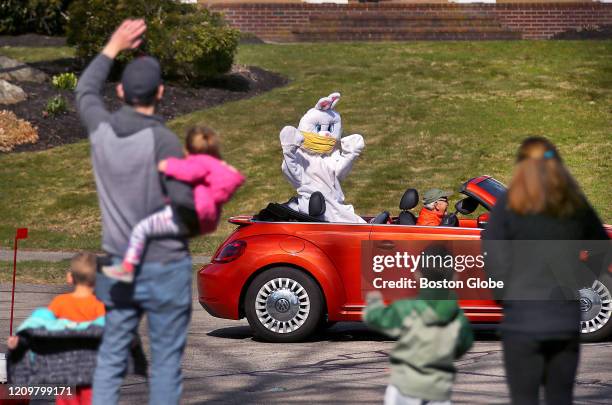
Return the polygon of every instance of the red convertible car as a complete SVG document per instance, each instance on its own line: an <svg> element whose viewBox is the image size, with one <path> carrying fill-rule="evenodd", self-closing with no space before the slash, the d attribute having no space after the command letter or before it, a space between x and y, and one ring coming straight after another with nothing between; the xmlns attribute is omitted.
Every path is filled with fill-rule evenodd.
<svg viewBox="0 0 612 405"><path fill-rule="evenodd" d="M240 319L246 316L251 327L257 335L266 340L276 342L289 342L302 340L326 324L341 321L361 321L364 302L362 291L361 258L361 242L385 243L389 241L420 240L478 240L488 218L488 212L506 186L489 176L481 176L465 182L459 190L465 197L456 204L457 211L447 226L415 226L415 215L411 212L419 203L418 192L413 189L407 190L401 200L399 215L393 216L384 212L373 218L365 217L367 224L327 223L289 209L283 204L270 204L256 216L235 216L228 221L239 226L216 251L210 263L205 265L198 273L199 302L212 316L229 319ZM602 339L612 334L612 276L606 274L580 291L582 318L581 329L585 340L593 341ZM500 306L492 299L460 300L460 304L471 322L488 324L500 322L502 315ZM606 225L607 233L612 236L612 227ZM477 211L481 213L472 219L469 215Z"/></svg>

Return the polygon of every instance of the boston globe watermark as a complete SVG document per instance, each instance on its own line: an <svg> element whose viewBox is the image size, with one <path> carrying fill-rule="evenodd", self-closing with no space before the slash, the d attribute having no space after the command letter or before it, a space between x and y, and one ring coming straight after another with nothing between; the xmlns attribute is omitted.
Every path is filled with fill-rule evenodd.
<svg viewBox="0 0 612 405"><path fill-rule="evenodd" d="M417 297L422 290L434 290L468 300L576 300L580 290L592 286L594 281L608 273L612 256L611 241L485 241L471 239L467 240L370 240L362 243L361 260L361 287L363 296L374 289L380 291L387 300ZM437 294L442 299L446 298L445 294Z"/></svg>
<svg viewBox="0 0 612 405"><path fill-rule="evenodd" d="M381 273L386 269L392 269L408 271L412 274L419 269L421 273L417 280L404 277L399 282L393 281L386 281L382 275L373 279L373 287L378 288L405 288L406 285L419 286L419 288L462 288L464 284L471 288L503 288L503 281L496 281L491 279L483 280L477 277L471 277L466 280L457 279L453 277L449 279L445 278L438 279L434 274L434 279L427 278L426 272L434 271L451 270L460 273L468 269L485 269L484 254L476 255L455 255L441 247L436 248L435 244L418 255L411 254L405 251L389 255L382 254L373 256L372 261L372 272Z"/></svg>

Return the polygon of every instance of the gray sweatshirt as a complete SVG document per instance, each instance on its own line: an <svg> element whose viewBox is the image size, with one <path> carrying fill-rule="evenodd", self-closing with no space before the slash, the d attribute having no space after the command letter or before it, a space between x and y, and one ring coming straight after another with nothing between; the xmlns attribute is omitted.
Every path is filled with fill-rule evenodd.
<svg viewBox="0 0 612 405"><path fill-rule="evenodd" d="M88 131L91 147L91 156L102 217L103 250L115 256L123 256L133 227L141 220L164 207L167 197L181 214L181 218L186 223L197 222L192 191L189 185L163 176L157 169L158 162L169 157L183 157L182 148L176 135L166 128L161 117L141 114L128 105L112 113L106 109L100 93L114 61L100 53L89 65L80 78L76 90L77 106L80 117ZM187 239L183 237L154 238L148 242L142 262L167 262L181 259L189 255Z"/></svg>

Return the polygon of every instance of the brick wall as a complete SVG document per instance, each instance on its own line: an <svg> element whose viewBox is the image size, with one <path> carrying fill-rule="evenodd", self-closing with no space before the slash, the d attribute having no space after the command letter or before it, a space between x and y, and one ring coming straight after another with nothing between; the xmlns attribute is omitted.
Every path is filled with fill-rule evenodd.
<svg viewBox="0 0 612 405"><path fill-rule="evenodd" d="M558 33L574 28L596 25L612 25L612 3L517 3L495 4L416 4L394 3L352 3L347 5L333 4L283 3L232 3L215 3L208 5L210 9L224 13L226 20L233 26L244 32L251 33L266 41L295 41L292 29L309 26L310 15L334 13L349 11L365 13L382 11L415 14L423 14L474 13L495 16L502 25L516 31L520 31L524 39L547 39Z"/></svg>

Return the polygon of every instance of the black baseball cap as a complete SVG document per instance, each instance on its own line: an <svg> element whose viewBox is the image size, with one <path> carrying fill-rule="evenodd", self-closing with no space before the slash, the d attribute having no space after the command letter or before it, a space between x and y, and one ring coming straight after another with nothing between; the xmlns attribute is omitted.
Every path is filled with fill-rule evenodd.
<svg viewBox="0 0 612 405"><path fill-rule="evenodd" d="M161 67L157 59L150 56L143 56L135 59L126 66L122 73L121 81L124 91L124 95L126 103L131 104L137 104L141 103L150 104L156 93L159 85L162 84L161 71Z"/></svg>

